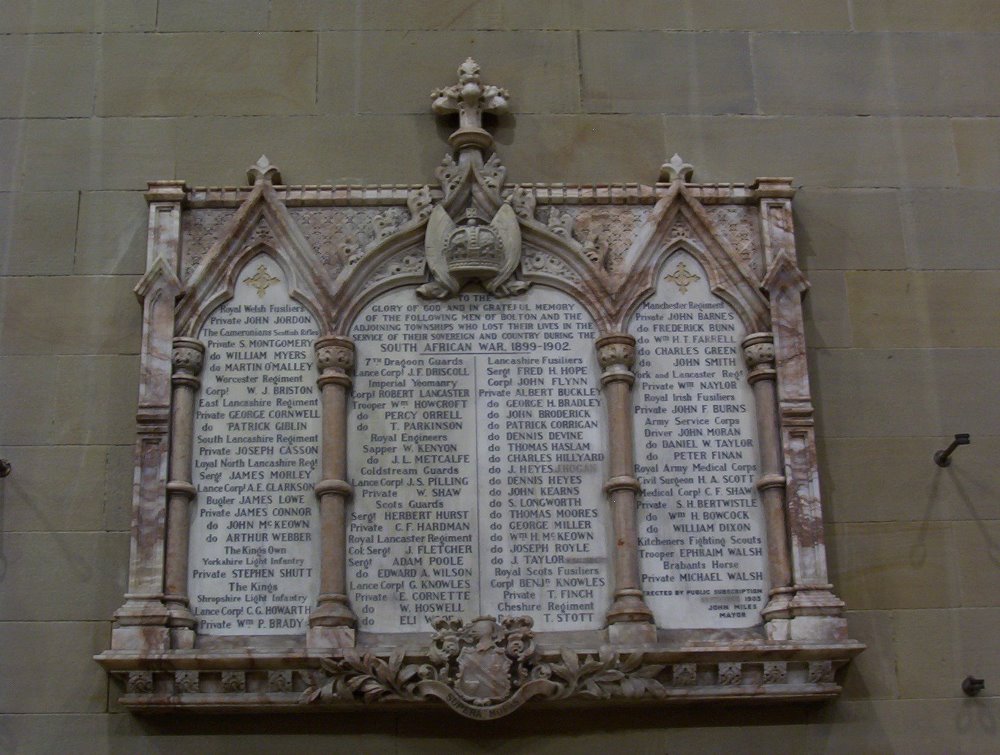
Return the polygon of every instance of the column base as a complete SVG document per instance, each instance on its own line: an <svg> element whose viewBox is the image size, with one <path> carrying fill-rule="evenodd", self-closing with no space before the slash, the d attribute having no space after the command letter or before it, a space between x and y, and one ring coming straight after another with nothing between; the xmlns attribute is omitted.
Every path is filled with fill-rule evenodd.
<svg viewBox="0 0 1000 755"><path fill-rule="evenodd" d="M794 597L790 600L789 607L793 616L827 616L838 617L842 615L845 604L831 592L832 585L800 586L796 585Z"/></svg>
<svg viewBox="0 0 1000 755"><path fill-rule="evenodd" d="M328 650L340 648L353 648L356 643L356 634L353 628L345 626L320 626L309 626L306 641L308 650Z"/></svg>
<svg viewBox="0 0 1000 755"><path fill-rule="evenodd" d="M789 619L775 619L765 623L765 632L768 640L778 641L827 642L848 640L847 621L841 617L819 616L800 616Z"/></svg>
<svg viewBox="0 0 1000 755"><path fill-rule="evenodd" d="M309 628L322 626L329 627L345 627L352 628L357 625L357 617L349 606L347 596L342 594L321 594L318 598L318 603L310 615L309 620Z"/></svg>
<svg viewBox="0 0 1000 755"><path fill-rule="evenodd" d="M785 587L771 589L768 603L761 613L766 623L774 620L791 618L792 614L791 601L794 594L793 588Z"/></svg>
<svg viewBox="0 0 1000 755"><path fill-rule="evenodd" d="M655 644L657 640L657 631L655 625L651 623L631 622L622 622L609 625L608 630L610 644L627 646Z"/></svg>
<svg viewBox="0 0 1000 755"><path fill-rule="evenodd" d="M610 625L622 623L653 623L652 612L645 603L641 591L636 589L623 589L616 593L614 602L606 615L607 620Z"/></svg>
<svg viewBox="0 0 1000 755"><path fill-rule="evenodd" d="M168 625L169 614L159 596L142 596L126 595L126 602L114 613L115 623L112 630L112 650L125 650L157 653L169 650L170 640Z"/></svg>

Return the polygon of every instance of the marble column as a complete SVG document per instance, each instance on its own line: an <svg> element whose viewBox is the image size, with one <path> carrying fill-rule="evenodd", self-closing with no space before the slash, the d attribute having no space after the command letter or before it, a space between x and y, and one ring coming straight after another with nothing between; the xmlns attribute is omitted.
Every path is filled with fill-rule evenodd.
<svg viewBox="0 0 1000 755"><path fill-rule="evenodd" d="M789 555L789 547L784 508L785 488L780 436L777 419L775 352L772 333L752 333L742 340L743 355L748 368L748 381L753 388L756 408L760 464L760 475L756 483L763 506L766 526L770 585L769 600L762 612L765 621L790 618L789 603L793 593Z"/></svg>
<svg viewBox="0 0 1000 755"><path fill-rule="evenodd" d="M179 263L181 206L186 195L183 181L150 182L146 198L149 203L147 272L134 290L144 306L140 356L140 382L137 412L136 463L133 492L128 586L123 604L115 613L115 624L112 630L112 651L160 653L170 648L169 612L163 600L165 557L165 504L168 473L171 408L172 343L175 321L175 302L184 289L177 277Z"/></svg>
<svg viewBox="0 0 1000 755"><path fill-rule="evenodd" d="M790 619L772 619L767 625L770 638L814 641L841 640L847 637L843 602L833 594L827 570L815 442L814 416L806 359L802 297L809 284L797 265L790 200L780 195L783 185L777 180L758 179L758 190L767 195L761 202L762 225L768 269L761 286L769 295L774 336L778 409L785 479L785 518L788 535L792 585L794 592L789 603Z"/></svg>
<svg viewBox="0 0 1000 755"><path fill-rule="evenodd" d="M190 505L198 492L192 483L192 451L196 395L200 386L199 375L203 365L205 346L196 339L178 337L173 340L172 364L173 368L172 381L173 398L172 402L170 479L167 485L166 544L164 598L168 611L172 647L188 649L194 647L196 621L191 611L187 589L190 517Z"/></svg>
<svg viewBox="0 0 1000 755"><path fill-rule="evenodd" d="M610 505L614 539L614 601L607 614L610 640L621 643L639 643L654 642L657 637L652 615L643 598L638 544L637 499L640 487L634 473L634 449L631 389L634 382L635 338L627 334L611 334L597 340L598 361L602 369L601 383L607 402L608 426L609 478L604 487Z"/></svg>
<svg viewBox="0 0 1000 755"><path fill-rule="evenodd" d="M315 489L320 509L320 537L321 541L320 592L317 605L310 616L307 643L308 649L317 649L354 646L357 619L349 604L346 583L346 507L352 495L352 487L347 481L347 396L352 384L351 372L354 366L355 350L351 339L341 336L329 336L318 339L315 345L319 375L317 383L320 388L323 420L322 477Z"/></svg>

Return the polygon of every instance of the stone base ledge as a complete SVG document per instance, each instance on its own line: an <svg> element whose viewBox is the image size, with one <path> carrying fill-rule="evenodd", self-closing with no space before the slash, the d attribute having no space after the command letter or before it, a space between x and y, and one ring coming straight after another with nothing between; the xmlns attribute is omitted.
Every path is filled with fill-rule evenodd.
<svg viewBox="0 0 1000 755"><path fill-rule="evenodd" d="M849 640L843 643L823 644L765 642L753 647L712 646L679 649L645 646L631 650L606 646L585 650L540 648L521 679L491 700L474 700L461 693L460 675L448 673L432 652L405 653L381 648L332 650L328 652L230 652L178 651L143 656L125 651L107 651L95 659L125 684L121 704L137 712L167 712L185 710L200 712L297 712L399 708L446 704L459 714L477 720L499 718L526 704L532 707L573 705L595 700L611 703L675 703L717 700L736 702L776 702L821 700L837 696L842 691L835 674L865 647Z"/></svg>

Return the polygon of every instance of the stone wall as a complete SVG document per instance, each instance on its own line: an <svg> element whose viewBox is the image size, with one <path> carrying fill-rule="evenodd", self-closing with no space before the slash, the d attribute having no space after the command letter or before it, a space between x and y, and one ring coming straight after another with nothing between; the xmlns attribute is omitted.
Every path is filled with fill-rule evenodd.
<svg viewBox="0 0 1000 755"><path fill-rule="evenodd" d="M482 0L355 0L3 0L0 10L0 451L15 469L0 487L0 749L7 752L413 752L612 752L796 751L925 752L986 751L996 747L1000 677L1000 464L1000 255L1000 98L1000 7L995 0ZM108 646L111 614L120 603L126 576L140 310L131 292L145 263L145 181L173 177L195 184L241 184L246 166L265 152L292 183L426 182L445 151L448 130L429 114L429 91L453 79L456 64L471 53L482 63L485 78L511 88L515 115L498 123L498 145L512 181L654 181L661 161L676 151L696 165L698 181L743 181L762 175L795 176L799 253L813 284L807 305L832 577L850 612L851 635L870 646L847 672L844 697L823 707L523 712L495 724L473 724L438 711L360 716L135 718L116 706L117 690L90 657ZM931 455L956 431L973 434L947 471L933 465ZM965 699L959 683L969 673L987 678L986 693Z"/></svg>

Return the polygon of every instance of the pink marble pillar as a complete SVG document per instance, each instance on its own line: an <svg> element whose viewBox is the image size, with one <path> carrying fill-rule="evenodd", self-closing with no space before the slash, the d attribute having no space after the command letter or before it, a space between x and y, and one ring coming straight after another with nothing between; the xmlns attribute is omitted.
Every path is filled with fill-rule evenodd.
<svg viewBox="0 0 1000 755"><path fill-rule="evenodd" d="M357 619L349 604L346 582L346 508L353 491L347 480L347 395L352 383L351 372L354 365L355 350L352 340L343 336L328 336L318 339L315 345L319 372L318 385L320 389L323 419L322 480L315 487L320 509L321 562L320 567L320 593L316 607L310 616L307 644L310 649L354 646Z"/></svg>
<svg viewBox="0 0 1000 755"><path fill-rule="evenodd" d="M749 369L748 380L753 389L755 397L760 465L760 475L756 483L764 510L767 538L770 585L769 600L762 613L765 621L790 618L789 601L792 595L789 549L784 507L785 490L780 439L778 428L775 386L776 376L773 337L772 333L753 333L744 338L742 344L744 358Z"/></svg>
<svg viewBox="0 0 1000 755"><path fill-rule="evenodd" d="M113 651L164 652L170 646L169 614L164 602L165 504L169 454L172 341L175 323L175 303L184 288L177 277L180 239L181 208L185 195L184 183L180 181L150 182L146 198L149 203L149 224L147 250L147 272L135 289L144 309L140 354L140 380L137 418L136 460L132 496L131 542L128 586L123 605L116 611L111 643Z"/></svg>
<svg viewBox="0 0 1000 755"><path fill-rule="evenodd" d="M631 391L635 376L631 370L635 361L635 338L627 334L611 334L598 339L596 344L599 362L602 369L601 384L606 397L609 432L608 438L609 478L604 487L610 505L614 539L614 601L607 614L610 640L622 643L653 643L657 637L652 614L643 597L639 559L637 517L637 497L640 487L634 475L634 450Z"/></svg>
<svg viewBox="0 0 1000 755"><path fill-rule="evenodd" d="M164 600L168 610L172 648L194 648L196 621L191 611L187 592L190 515L189 507L197 492L192 483L192 450L196 396L200 385L199 375L203 366L205 348L201 342L190 338L174 338L173 343L173 392L170 479L167 486L166 553Z"/></svg>
<svg viewBox="0 0 1000 755"><path fill-rule="evenodd" d="M843 617L843 602L836 597L828 580L815 443L814 415L808 375L802 306L802 297L809 284L797 265L790 200L781 193L787 189L776 179L758 179L758 191L762 192L761 215L768 270L761 285L769 294L776 360L778 412L785 476L785 516L788 535L793 593L788 605L790 619L769 621L768 634L774 639L829 640L846 639L846 621Z"/></svg>

